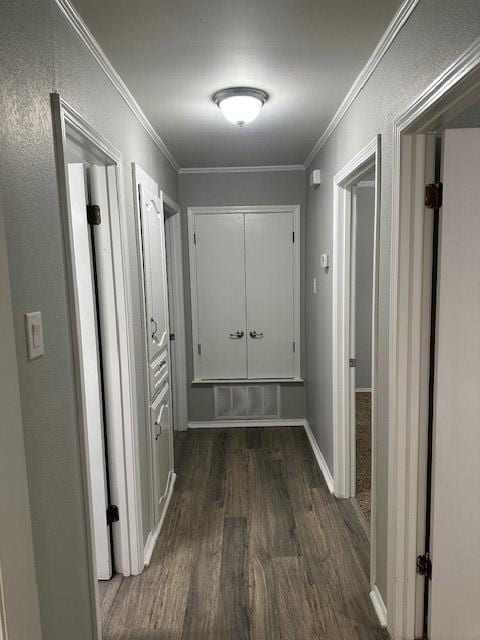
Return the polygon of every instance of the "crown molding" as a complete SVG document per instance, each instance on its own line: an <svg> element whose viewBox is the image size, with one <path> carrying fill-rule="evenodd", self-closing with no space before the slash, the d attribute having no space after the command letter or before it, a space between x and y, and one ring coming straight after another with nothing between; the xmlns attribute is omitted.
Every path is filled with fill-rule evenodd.
<svg viewBox="0 0 480 640"><path fill-rule="evenodd" d="M100 67L127 104L140 123L150 136L156 145L165 156L173 168L177 171L179 170L179 164L162 139L155 130L138 103L126 85L112 65L108 58L79 14L69 0L55 0L57 5L70 25L74 30Z"/></svg>
<svg viewBox="0 0 480 640"><path fill-rule="evenodd" d="M416 7L420 0L404 0L376 47L371 56L357 77L329 124L315 145L306 159L304 164L306 169L308 167L316 155L328 140L345 115L349 108L374 72L387 52L400 31Z"/></svg>
<svg viewBox="0 0 480 640"><path fill-rule="evenodd" d="M304 165L298 164L300 165L270 165L248 166L213 167L184 168L180 168L178 172L180 174L195 174L218 173L237 173L260 172L279 172L304 171L305 169Z"/></svg>

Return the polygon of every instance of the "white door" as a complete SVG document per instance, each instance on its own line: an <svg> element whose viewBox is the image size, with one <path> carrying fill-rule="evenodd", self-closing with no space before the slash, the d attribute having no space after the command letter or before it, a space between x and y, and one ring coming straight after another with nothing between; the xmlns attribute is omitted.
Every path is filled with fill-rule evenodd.
<svg viewBox="0 0 480 640"><path fill-rule="evenodd" d="M152 430L152 443L154 459L154 521L156 525L161 517L168 487L168 482L171 465L171 460L170 456L171 450L172 426L171 415L171 392L168 381L152 404L151 410Z"/></svg>
<svg viewBox="0 0 480 640"><path fill-rule="evenodd" d="M84 167L81 163L68 164L68 176L73 242L74 275L77 292L77 299L79 318L81 371L88 445L88 461L93 512L93 522L97 575L98 579L104 580L110 578L112 574L110 539L106 516L108 503L105 457L103 411L102 402L100 356L97 329L97 314L95 298L95 288L89 228L86 213L86 187Z"/></svg>
<svg viewBox="0 0 480 640"><path fill-rule="evenodd" d="M248 378L294 378L294 349L301 345L294 345L294 317L293 313L294 285L294 216L292 212L282 213L246 213L245 218L245 242L248 358Z"/></svg>
<svg viewBox="0 0 480 640"><path fill-rule="evenodd" d="M431 616L431 640L480 640L479 604L480 600L480 389L480 210L478 198L478 186L480 174L480 129L446 131L443 140L443 170L444 197L440 220L439 265L436 356L436 381L434 415L434 455L433 478Z"/></svg>
<svg viewBox="0 0 480 640"><path fill-rule="evenodd" d="M197 289L198 325L199 345L193 345L198 350L201 379L238 378L247 378L245 296L245 248L244 213L229 213L227 214L208 214L196 215L194 224Z"/></svg>
<svg viewBox="0 0 480 640"><path fill-rule="evenodd" d="M165 235L163 217L163 205L161 199L156 195L150 192L144 185L140 185L140 206L142 229L146 314L147 340L149 363L157 356L168 347L169 338L168 327L168 320L165 247Z"/></svg>

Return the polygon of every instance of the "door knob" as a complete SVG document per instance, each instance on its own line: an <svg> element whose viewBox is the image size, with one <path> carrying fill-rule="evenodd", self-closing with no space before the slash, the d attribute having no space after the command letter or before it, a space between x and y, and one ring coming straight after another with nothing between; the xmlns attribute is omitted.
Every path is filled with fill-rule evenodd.
<svg viewBox="0 0 480 640"><path fill-rule="evenodd" d="M230 333L230 338L233 339L240 339L244 337L244 332L243 330L239 330L233 333Z"/></svg>
<svg viewBox="0 0 480 640"><path fill-rule="evenodd" d="M253 339L258 339L263 338L263 332L257 332L256 330L252 330L251 332L250 330L250 337Z"/></svg>

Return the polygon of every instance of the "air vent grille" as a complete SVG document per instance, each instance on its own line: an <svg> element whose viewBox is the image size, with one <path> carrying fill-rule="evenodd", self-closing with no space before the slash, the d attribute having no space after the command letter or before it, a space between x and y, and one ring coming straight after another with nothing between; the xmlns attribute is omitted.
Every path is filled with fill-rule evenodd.
<svg viewBox="0 0 480 640"><path fill-rule="evenodd" d="M228 386L220 385L214 387L215 415L215 419L232 419L265 418L265 419L276 418L280 416L280 385L244 385Z"/></svg>

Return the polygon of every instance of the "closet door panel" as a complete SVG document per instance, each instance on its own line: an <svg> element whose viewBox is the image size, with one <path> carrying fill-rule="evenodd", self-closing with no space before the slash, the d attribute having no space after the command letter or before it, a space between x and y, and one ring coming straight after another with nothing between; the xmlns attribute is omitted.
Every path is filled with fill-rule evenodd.
<svg viewBox="0 0 480 640"><path fill-rule="evenodd" d="M227 214L204 214L195 216L195 251L197 286L198 336L200 346L199 363L201 379L220 379L245 378L247 374L246 359L245 274L244 213L229 213Z"/></svg>
<svg viewBox="0 0 480 640"><path fill-rule="evenodd" d="M246 213L245 220L246 277L248 363L248 378L294 378L294 353L293 349L294 331L293 303L294 297L294 247L293 242L294 218L292 213Z"/></svg>

